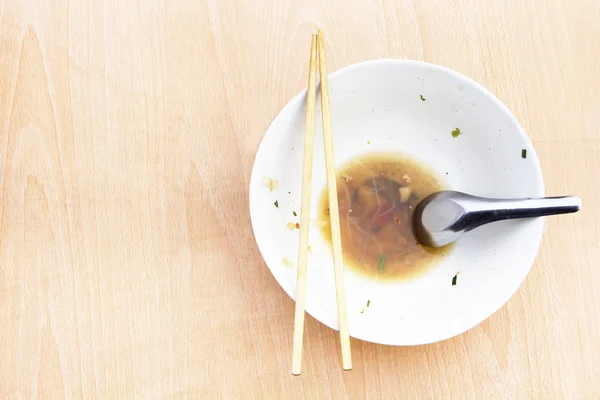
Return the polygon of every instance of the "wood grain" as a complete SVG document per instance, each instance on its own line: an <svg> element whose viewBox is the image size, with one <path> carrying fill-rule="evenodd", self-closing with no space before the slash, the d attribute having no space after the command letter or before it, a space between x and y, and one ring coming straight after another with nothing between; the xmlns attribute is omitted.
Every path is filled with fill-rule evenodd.
<svg viewBox="0 0 600 400"><path fill-rule="evenodd" d="M131 1L0 0L0 398L310 398L395 399L474 398L597 399L600 395L600 234L597 198L600 194L600 82L597 64L600 57L600 3L592 0L498 1L457 0L307 1ZM548 194L580 194L585 204L580 214L548 219L541 251L524 285L500 311L476 328L456 338L428 346L393 348L352 340L353 371L341 371L336 333L307 318L302 376L289 375L294 305L272 278L257 251L249 224L247 188L255 151L272 118L306 83L310 35L320 27L326 32L329 71L363 60L388 57L412 58L445 65L473 77L494 92L511 109L527 131L541 159Z"/></svg>

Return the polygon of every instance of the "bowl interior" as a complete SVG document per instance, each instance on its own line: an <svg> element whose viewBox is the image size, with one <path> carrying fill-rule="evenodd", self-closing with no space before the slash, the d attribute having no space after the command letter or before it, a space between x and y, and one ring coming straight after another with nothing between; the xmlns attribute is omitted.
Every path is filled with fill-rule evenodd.
<svg viewBox="0 0 600 400"><path fill-rule="evenodd" d="M330 75L331 113L337 166L359 155L371 152L392 152L405 153L420 159L445 179L447 188L482 196L497 197L521 197L544 196L543 181L537 157L525 133L508 110L488 91L470 79L445 68L421 62L396 60L380 60L353 65ZM445 339L466 331L485 319L505 303L522 283L534 260L541 239L543 224L541 219L499 222L483 227L462 237L448 256L425 275L411 280L381 283L366 279L346 269L345 275L350 334L354 337L373 342L396 345L424 344ZM301 190L306 91L294 98L273 121L259 148L252 174L250 192L250 209L253 228L258 245L267 265L283 289L294 299L295 293L298 230L290 230L286 224L299 222ZM325 170L320 111L318 106L315 130L315 145L311 210L310 247L307 283L307 312L331 328L338 328L331 254L318 229L317 208L319 197L325 185ZM265 185L265 178L277 179L279 187L271 192ZM461 133L457 138L450 133L458 127ZM284 257L293 262L293 267L285 266ZM458 273L457 284L452 286L452 278ZM527 158L522 158L522 149L527 149Z"/></svg>

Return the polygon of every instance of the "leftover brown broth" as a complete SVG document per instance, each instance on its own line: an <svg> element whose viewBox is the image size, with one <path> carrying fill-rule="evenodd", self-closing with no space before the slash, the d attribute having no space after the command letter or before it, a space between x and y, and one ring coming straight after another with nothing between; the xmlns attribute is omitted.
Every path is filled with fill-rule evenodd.
<svg viewBox="0 0 600 400"><path fill-rule="evenodd" d="M363 275L379 279L398 279L411 277L428 269L449 252L450 248L432 249L419 245L414 237L412 227L412 213L418 202L431 193L446 189L442 183L431 170L418 161L406 156L389 154L371 154L356 158L337 171L337 192L338 196L342 247L345 266L349 267ZM327 242L331 245L331 237L327 188L322 191L318 212L320 220L324 221L321 230Z"/></svg>

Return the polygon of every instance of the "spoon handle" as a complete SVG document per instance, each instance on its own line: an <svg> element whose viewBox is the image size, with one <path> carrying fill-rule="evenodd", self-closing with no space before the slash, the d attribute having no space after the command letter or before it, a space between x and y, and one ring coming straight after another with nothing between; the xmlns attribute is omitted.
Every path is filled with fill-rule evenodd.
<svg viewBox="0 0 600 400"><path fill-rule="evenodd" d="M581 199L576 196L567 196L563 197L534 198L522 199L492 199L478 204L472 203L469 212L472 213L472 221L476 223L467 230L471 230L478 226L492 222L506 219L527 218L538 217L576 212L580 210L582 203Z"/></svg>

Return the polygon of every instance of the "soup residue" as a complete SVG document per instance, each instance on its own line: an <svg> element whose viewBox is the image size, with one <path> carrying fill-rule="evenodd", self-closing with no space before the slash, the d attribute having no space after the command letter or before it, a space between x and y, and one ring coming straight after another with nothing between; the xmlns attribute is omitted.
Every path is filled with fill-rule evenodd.
<svg viewBox="0 0 600 400"><path fill-rule="evenodd" d="M442 183L429 168L416 160L403 155L383 154L371 154L354 159L337 171L337 187L343 256L345 265L362 275L371 278L384 280L409 278L428 270L449 253L451 247L436 249L424 247L417 243L412 231L412 214L415 207L422 199L431 193L446 189ZM318 211L320 220L325 222L321 228L323 236L331 247L331 240L327 187L322 192Z"/></svg>

